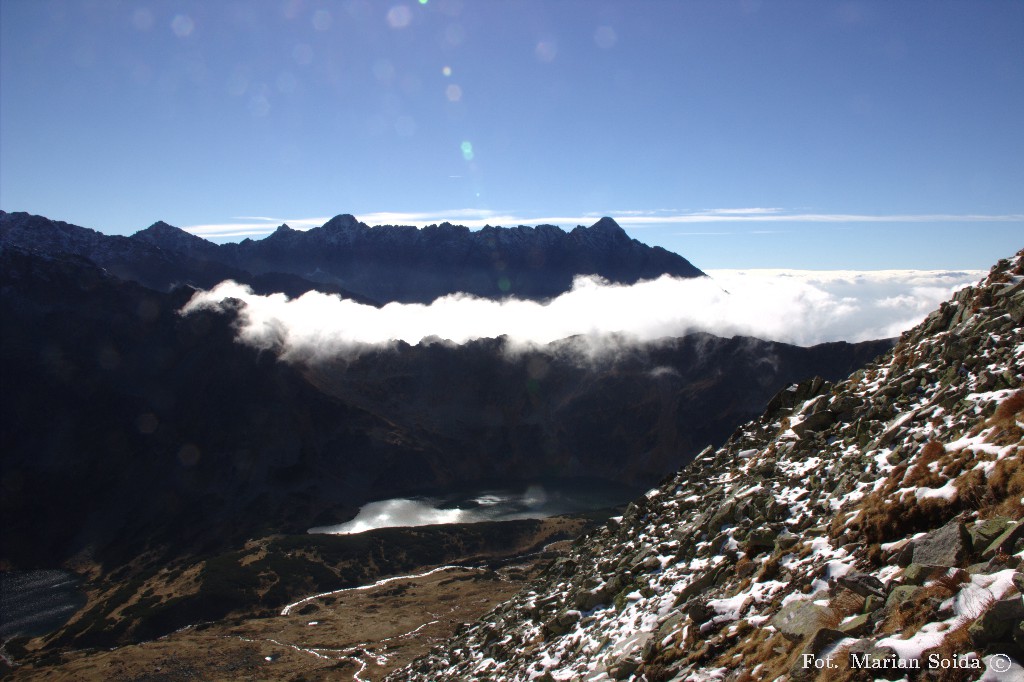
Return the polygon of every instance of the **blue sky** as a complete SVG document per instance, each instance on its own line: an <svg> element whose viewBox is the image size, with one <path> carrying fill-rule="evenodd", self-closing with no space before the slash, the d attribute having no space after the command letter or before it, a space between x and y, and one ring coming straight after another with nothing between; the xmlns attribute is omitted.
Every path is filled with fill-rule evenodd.
<svg viewBox="0 0 1024 682"><path fill-rule="evenodd" d="M301 228L346 211L369 223L553 224L568 228L613 214L633 237L681 253L702 268L982 268L1024 246L1024 2L473 2L458 0L352 2L47 2L0 1L0 209L27 211L113 233L129 234L159 219L220 239L259 235L284 221Z"/></svg>

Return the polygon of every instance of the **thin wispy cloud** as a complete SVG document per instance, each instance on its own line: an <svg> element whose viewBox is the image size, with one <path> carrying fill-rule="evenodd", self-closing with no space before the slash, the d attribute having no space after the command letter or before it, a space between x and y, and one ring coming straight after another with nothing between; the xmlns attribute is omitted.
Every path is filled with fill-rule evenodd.
<svg viewBox="0 0 1024 682"><path fill-rule="evenodd" d="M544 304L526 300L497 301L458 294L437 299L429 305L392 303L379 309L314 291L292 300L281 294L261 296L234 282L224 282L211 291L197 293L184 310L221 307L231 298L242 302L238 334L242 341L256 347L275 350L285 359L302 361L360 353L402 340L413 345L431 336L459 344L475 339L506 336L511 348L545 344L575 336L578 350L592 356L625 343L646 343L701 330L725 337L740 335L807 345L840 340L855 341L893 337L917 323L957 289L984 276L981 271L834 271L714 270L709 278L678 279L667 276L633 285L610 284L594 277L577 277L572 290Z"/></svg>
<svg viewBox="0 0 1024 682"><path fill-rule="evenodd" d="M361 222L371 225L404 225L420 227L451 221L474 230L488 225L501 226L552 224L566 228L591 224L603 215L609 215L626 228L639 228L685 224L746 223L819 223L835 225L865 223L1024 223L1024 213L998 214L874 214L795 211L771 207L747 207L743 208L714 208L686 211L668 210L648 211L634 210L561 216L531 216L485 209L465 208L431 212L369 212L357 216ZM206 238L229 238L268 234L284 222L294 229L303 230L321 225L329 220L329 216L289 218L277 218L261 216L242 216L232 219L238 222L194 225L183 228L188 232ZM680 234L719 234L715 233L688 232Z"/></svg>

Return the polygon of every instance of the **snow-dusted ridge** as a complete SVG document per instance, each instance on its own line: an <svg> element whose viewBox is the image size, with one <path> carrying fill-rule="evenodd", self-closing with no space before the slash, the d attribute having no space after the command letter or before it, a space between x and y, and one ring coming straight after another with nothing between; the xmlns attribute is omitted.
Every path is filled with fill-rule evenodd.
<svg viewBox="0 0 1024 682"><path fill-rule="evenodd" d="M979 285L962 290L901 339L894 351L834 386L817 378L781 391L760 419L742 426L720 449L707 448L693 463L630 505L625 515L581 539L526 590L389 679L394 680L776 680L911 679L1022 680L1024 557L1024 391L1024 251L997 264Z"/></svg>

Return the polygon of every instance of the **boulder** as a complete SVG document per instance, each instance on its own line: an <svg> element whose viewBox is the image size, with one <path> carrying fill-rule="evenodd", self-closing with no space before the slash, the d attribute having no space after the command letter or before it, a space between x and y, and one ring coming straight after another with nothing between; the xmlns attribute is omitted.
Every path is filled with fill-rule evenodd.
<svg viewBox="0 0 1024 682"><path fill-rule="evenodd" d="M988 559L1000 552L1007 554L1013 554L1017 544L1020 540L1024 539L1024 523L1016 523L1015 525L1007 527L982 553L983 558Z"/></svg>
<svg viewBox="0 0 1024 682"><path fill-rule="evenodd" d="M953 521L915 541L913 545L913 563L950 567L958 567L967 560L971 552L971 538L964 524L955 518Z"/></svg>
<svg viewBox="0 0 1024 682"><path fill-rule="evenodd" d="M778 552L784 551L789 549L796 545L801 540L799 535L792 533L787 530L783 530L776 538L775 543L775 551Z"/></svg>
<svg viewBox="0 0 1024 682"><path fill-rule="evenodd" d="M970 529L970 533L973 546L983 549L987 549L995 539L1002 535L1009 528L1016 523L1008 517L999 516L979 522Z"/></svg>
<svg viewBox="0 0 1024 682"><path fill-rule="evenodd" d="M612 664L607 671L609 676L615 680L624 680L630 678L633 674L641 666L641 661L636 658L630 657Z"/></svg>
<svg viewBox="0 0 1024 682"><path fill-rule="evenodd" d="M827 628L819 628L803 648L790 669L790 680L794 682L801 682L813 680L819 671L814 665L806 665L807 661L817 659L824 650L831 645L847 637L844 632Z"/></svg>
<svg viewBox="0 0 1024 682"><path fill-rule="evenodd" d="M543 627L550 636L560 636L569 632L581 616L581 612L574 610L568 610L560 613Z"/></svg>
<svg viewBox="0 0 1024 682"><path fill-rule="evenodd" d="M871 626L870 614L860 614L840 624L836 629L848 636L858 637L862 635L867 634Z"/></svg>
<svg viewBox="0 0 1024 682"><path fill-rule="evenodd" d="M771 624L775 627L788 639L795 641L801 640L814 634L829 622L835 619L835 612L829 607L817 604L811 601L791 601L780 609L778 613L771 619Z"/></svg>
<svg viewBox="0 0 1024 682"><path fill-rule="evenodd" d="M769 528L756 528L750 532L745 542L745 548L749 553L760 549L773 549L777 538L776 532Z"/></svg>
<svg viewBox="0 0 1024 682"><path fill-rule="evenodd" d="M884 596L886 591L885 586L878 578L869 574L856 572L852 572L837 579L837 583L861 596L867 597L871 595Z"/></svg>
<svg viewBox="0 0 1024 682"><path fill-rule="evenodd" d="M886 600L885 607L887 611L891 611L898 607L903 603L911 599L917 591L922 588L912 585L902 585L893 589L888 596Z"/></svg>
<svg viewBox="0 0 1024 682"><path fill-rule="evenodd" d="M1024 601L1020 595L1015 595L1009 598L997 601L976 620L968 629L968 633L972 641L976 646L983 647L994 642L1011 641L1014 635L1013 627L1024 619Z"/></svg>
<svg viewBox="0 0 1024 682"><path fill-rule="evenodd" d="M927 581L938 577L946 573L949 569L945 566L939 566L916 563L912 563L903 570L903 578L905 583L911 585L922 585Z"/></svg>

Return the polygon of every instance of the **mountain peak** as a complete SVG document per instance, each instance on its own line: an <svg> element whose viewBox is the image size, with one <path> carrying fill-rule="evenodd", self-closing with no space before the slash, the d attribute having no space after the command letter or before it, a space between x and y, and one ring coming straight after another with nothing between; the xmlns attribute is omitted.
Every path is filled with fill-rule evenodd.
<svg viewBox="0 0 1024 682"><path fill-rule="evenodd" d="M615 233L615 234L620 233L625 234L625 232L621 226L612 218L608 216L604 216L589 228L596 231L605 232L610 234Z"/></svg>
<svg viewBox="0 0 1024 682"><path fill-rule="evenodd" d="M359 226L360 224L357 218L350 214L340 214L331 219L322 226L322 229L335 230L348 230Z"/></svg>
<svg viewBox="0 0 1024 682"><path fill-rule="evenodd" d="M173 250L183 250L203 249L214 246L204 239L178 227L173 226L163 221L157 221L148 227L133 234L130 239L147 243L162 248Z"/></svg>
<svg viewBox="0 0 1024 682"><path fill-rule="evenodd" d="M132 237L168 237L177 238L182 235L186 235L194 238L198 238L182 229L171 225L163 221L156 221L148 227L135 233Z"/></svg>

